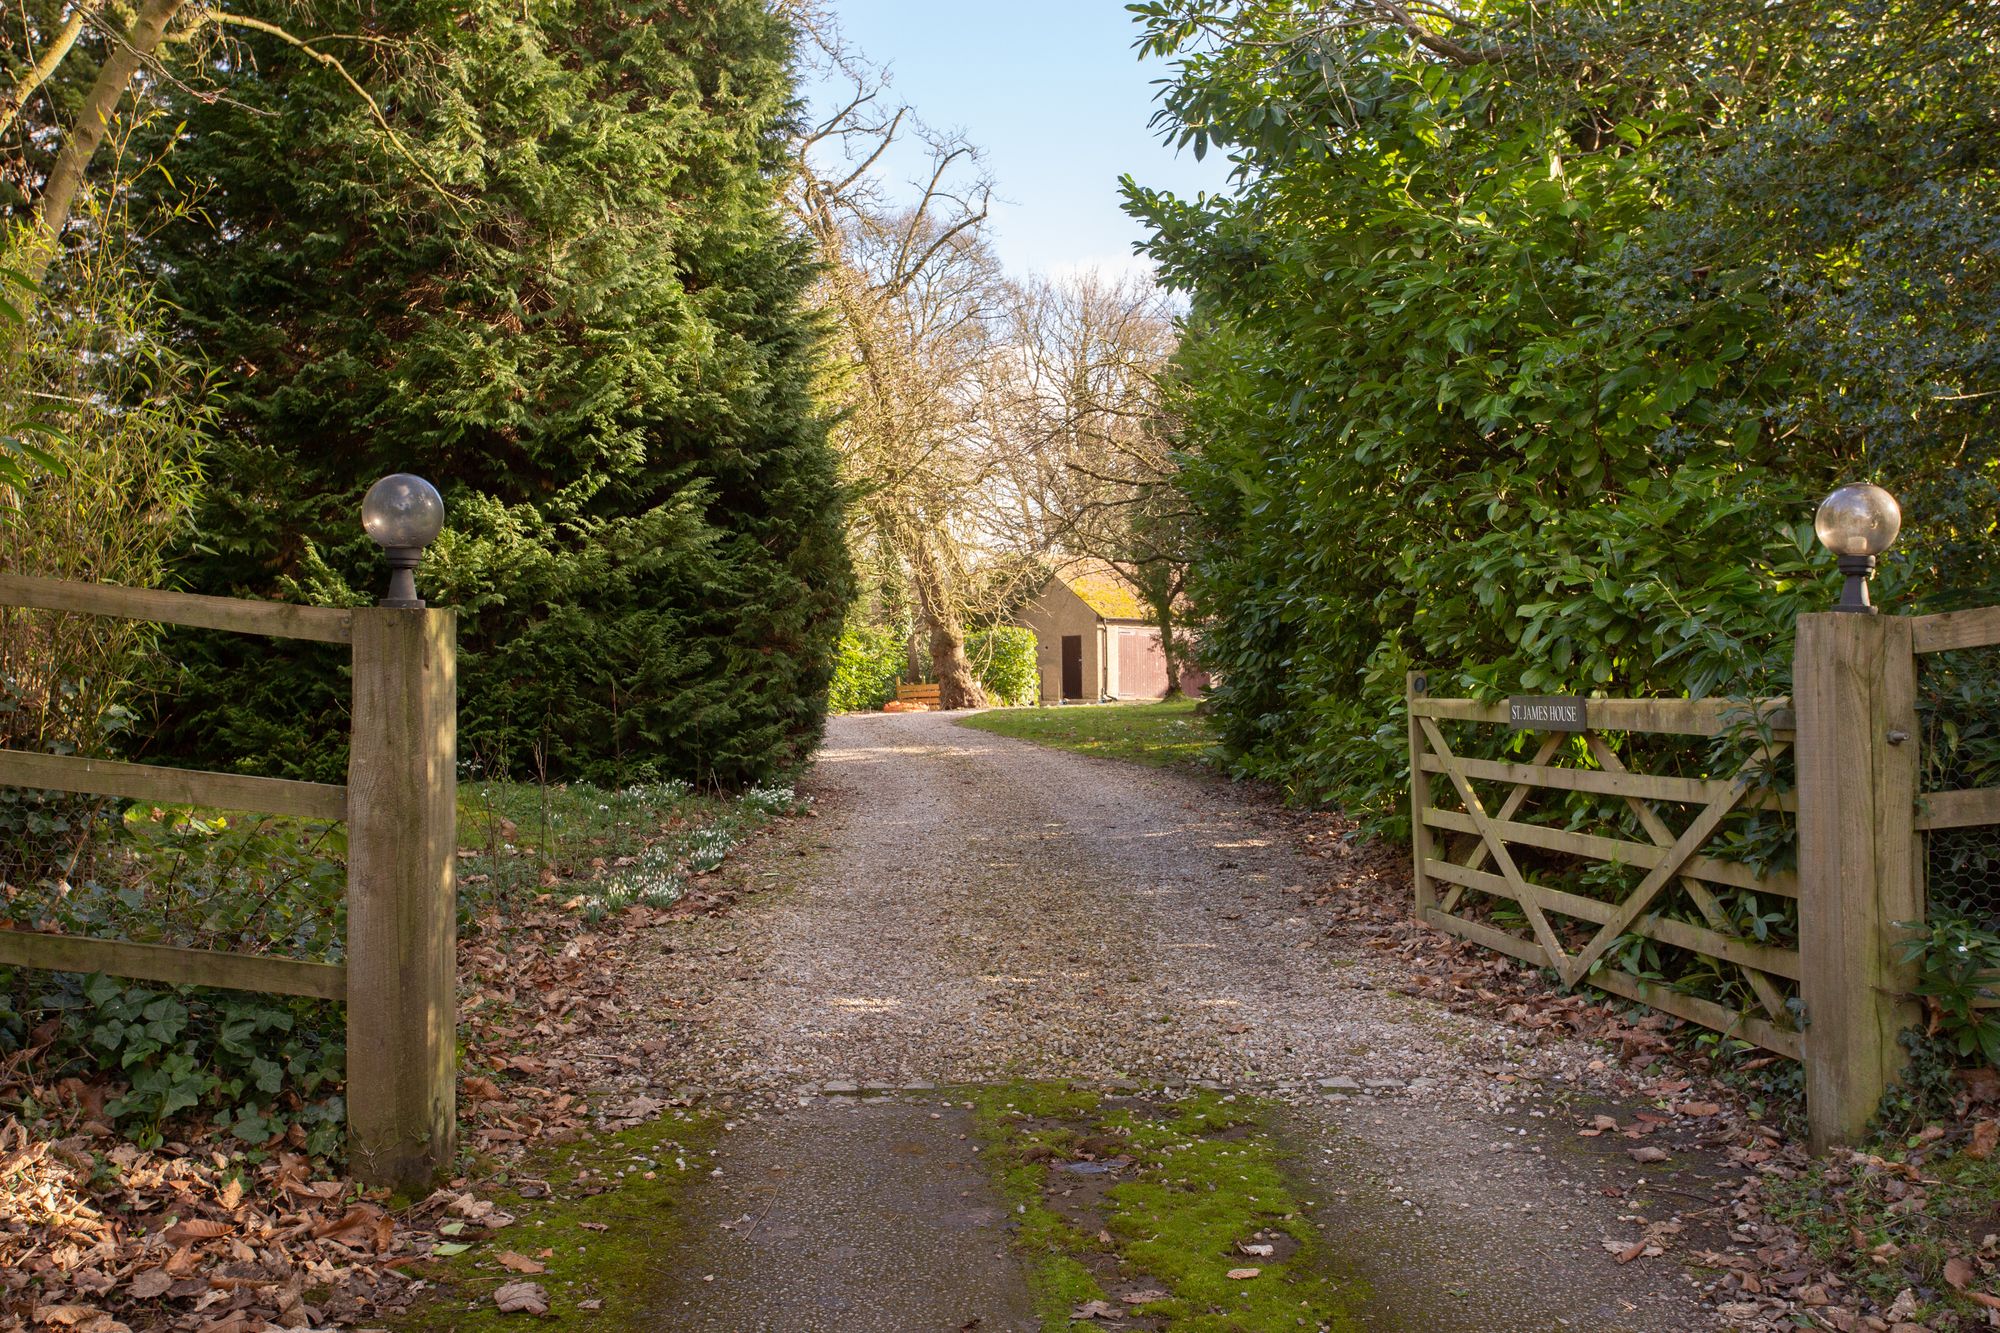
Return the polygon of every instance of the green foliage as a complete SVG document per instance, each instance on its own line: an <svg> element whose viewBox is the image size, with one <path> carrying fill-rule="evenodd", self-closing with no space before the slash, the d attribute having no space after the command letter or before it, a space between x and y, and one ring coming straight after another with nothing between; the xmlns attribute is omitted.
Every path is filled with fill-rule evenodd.
<svg viewBox="0 0 2000 1333"><path fill-rule="evenodd" d="M51 450L56 432L46 405L26 395L9 394L0 400L0 486L24 490L38 473L62 474L67 470L61 458ZM28 313L40 291L24 274L0 264L0 355L28 336ZM16 521L10 509L0 509L0 524Z"/></svg>
<svg viewBox="0 0 2000 1333"><path fill-rule="evenodd" d="M12 1045L33 1044L47 1081L71 1074L108 1077L121 1089L105 1103L105 1115L117 1129L147 1148L161 1144L169 1120L200 1115L245 1147L256 1148L296 1129L295 1143L317 1157L338 1155L345 1105L335 1090L344 1076L344 1025L339 1007L323 1001L281 998L187 986L160 988L105 977L0 972L0 1024Z"/></svg>
<svg viewBox="0 0 2000 1333"><path fill-rule="evenodd" d="M965 651L992 704L1009 707L1030 705L1039 701L1040 681L1034 632L1024 627L1007 625L974 631L966 636Z"/></svg>
<svg viewBox="0 0 2000 1333"><path fill-rule="evenodd" d="M1811 541L1811 507L1835 482L1872 475L1911 502L1907 545L1887 562L1878 593L1934 608L1992 596L1996 465L1991 447L2000 376L1993 329L2000 255L1989 223L2000 197L1992 155L1971 146L2000 113L1990 28L1938 0L1872 0L1866 22L1814 24L1734 0L1646 0L1625 7L1485 5L1452 55L1414 43L1401 30L1322 21L1321 6L1287 0L1155 0L1135 6L1150 49L1180 62L1160 122L1195 149L1225 148L1242 169L1231 192L1189 201L1126 185L1165 279L1191 298L1172 396L1188 461L1180 482L1196 514L1192 579L1219 733L1238 765L1307 801L1339 801L1389 817L1406 778L1400 698L1406 669L1429 668L1434 693L1532 691L1697 696L1785 692L1795 615L1831 602L1830 560ZM1966 74L1947 91L1929 62ZM1688 33L1703 34L1703 58L1684 59Z"/></svg>
<svg viewBox="0 0 2000 1333"><path fill-rule="evenodd" d="M836 713L874 711L891 699L907 665L905 636L892 630L848 624L841 634L828 703L829 710Z"/></svg>
<svg viewBox="0 0 2000 1333"><path fill-rule="evenodd" d="M35 439L28 469L0 499L0 568L34 576L145 587L165 581L167 549L184 538L203 483L198 463L208 422L201 375L167 344L168 314L152 285L134 279L135 224L127 212L119 174L80 198L88 236L53 259L38 290L0 276L0 296L12 297L12 318L0 318L0 432L25 431ZM131 686L159 636L153 625L104 617L64 616L0 609L0 747L99 756L127 742L133 721ZM30 238L0 238L0 267L43 259ZM0 866L20 862L0 849ZM139 169L119 160L118 173Z"/></svg>
<svg viewBox="0 0 2000 1333"><path fill-rule="evenodd" d="M608 790L586 783L542 784L487 781L460 785L462 840L468 847L459 864L460 931L471 934L496 912L502 917L556 885L568 886L559 902L591 923L631 906L668 907L683 895L689 878L714 871L744 838L772 821L804 811L812 802L787 785L758 785L729 796L696 793L688 784L671 780Z"/></svg>
<svg viewBox="0 0 2000 1333"><path fill-rule="evenodd" d="M42 1082L73 1075L114 1085L103 1112L113 1127L147 1147L162 1143L170 1123L200 1120L254 1148L283 1133L314 1156L338 1156L343 1123L344 1019L340 1006L321 1001L22 969L0 973L0 1049L36 1048ZM335 824L134 805L114 817L107 802L84 803L23 791L0 806L0 829L17 820L29 847L16 861L66 867L69 873L15 879L0 925L72 935L337 961L342 957L345 919L344 832Z"/></svg>
<svg viewBox="0 0 2000 1333"><path fill-rule="evenodd" d="M1991 978L2000 973L2000 934L1964 919L1935 914L1923 923L1897 923L1914 933L1904 944L1902 962L1918 964L1919 978L1915 993L1925 1000L1932 1016L1933 1032L1959 1060L1974 1058L1988 1065L2000 1065L2000 1010L1978 1007L1978 1001L1994 994Z"/></svg>
<svg viewBox="0 0 2000 1333"><path fill-rule="evenodd" d="M343 953L346 898L344 825L134 804L116 818L105 801L75 802L50 793L0 793L0 830L18 822L29 849L24 859L58 867L40 878L18 878L0 916L0 926L237 952L273 952L321 961L338 961Z"/></svg>
<svg viewBox="0 0 2000 1333"><path fill-rule="evenodd" d="M828 707L835 712L874 711L893 698L907 671L906 634L893 629L850 624L842 632ZM966 634L965 653L992 703L1006 707L1033 704L1040 693L1034 633L1019 626L998 626Z"/></svg>
<svg viewBox="0 0 2000 1333"><path fill-rule="evenodd" d="M355 513L368 483L390 470L419 471L440 484L450 518L418 577L427 597L460 610L462 748L496 770L606 782L661 777L732 784L766 779L815 742L850 580L835 465L810 388L819 330L801 300L813 273L807 247L785 227L776 198L793 95L788 27L755 0L681 4L337 3L312 10L318 31L369 34L340 53L393 119L395 143L336 72L279 40L240 31L206 71L215 93L161 88L183 118L172 182L204 199L203 214L164 226L148 251L179 312L178 336L221 368L216 395L224 419L209 466L217 484L179 568L196 589L358 605L376 596L385 572ZM347 689L339 655L192 636L163 734L169 750L230 765L323 778L338 774ZM297 29L299 11L275 0L243 11Z"/></svg>
<svg viewBox="0 0 2000 1333"><path fill-rule="evenodd" d="M0 972L0 1052L35 1048L43 1083L73 1074L109 1087L104 1114L118 1130L147 1145L202 1124L256 1147L281 1134L311 1154L335 1158L341 1150L345 1027L342 1007L327 1002L26 970ZM0 807L0 832L10 812L35 838L92 849L88 859L72 858L73 878L15 882L0 926L335 962L344 957L346 844L343 825L137 804L114 819L101 804L83 812L24 801ZM788 785L756 786L729 797L696 794L686 783L664 782L617 789L488 781L461 785L460 926L467 935L487 928L534 900L549 901L551 885L569 885L553 902L588 923L635 904L665 908L680 897L691 877L714 871L751 832L810 805Z"/></svg>

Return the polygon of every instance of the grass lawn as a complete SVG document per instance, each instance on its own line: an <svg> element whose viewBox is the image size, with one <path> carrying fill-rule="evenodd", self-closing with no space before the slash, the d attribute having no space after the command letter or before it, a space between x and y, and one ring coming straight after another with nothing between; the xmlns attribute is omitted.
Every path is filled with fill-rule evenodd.
<svg viewBox="0 0 2000 1333"><path fill-rule="evenodd" d="M960 725L1086 754L1163 767L1204 767L1214 752L1214 739L1206 720L1195 715L1195 701L1182 699L1159 703L1068 706L992 710L964 719Z"/></svg>

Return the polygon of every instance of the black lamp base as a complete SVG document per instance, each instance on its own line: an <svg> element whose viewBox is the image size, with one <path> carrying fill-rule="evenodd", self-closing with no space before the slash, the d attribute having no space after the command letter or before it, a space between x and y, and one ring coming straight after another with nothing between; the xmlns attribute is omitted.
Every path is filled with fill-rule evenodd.
<svg viewBox="0 0 2000 1333"><path fill-rule="evenodd" d="M1840 555L1837 560L1838 571L1846 577L1840 601L1832 610L1840 612L1871 615L1878 614L1878 609L1870 601L1868 586L1877 566L1876 556L1868 555Z"/></svg>
<svg viewBox="0 0 2000 1333"><path fill-rule="evenodd" d="M395 609L424 609L427 603L418 596L414 580L414 571L422 556L423 548L386 548L385 553L392 572L386 596L378 601L377 607Z"/></svg>

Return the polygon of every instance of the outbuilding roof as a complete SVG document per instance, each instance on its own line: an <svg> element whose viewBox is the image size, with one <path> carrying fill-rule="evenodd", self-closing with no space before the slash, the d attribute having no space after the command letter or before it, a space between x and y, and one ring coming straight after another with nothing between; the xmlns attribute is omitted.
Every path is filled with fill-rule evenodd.
<svg viewBox="0 0 2000 1333"><path fill-rule="evenodd" d="M1055 576L1100 617L1109 620L1143 621L1150 619L1150 611L1134 585L1105 561L1078 559L1058 569Z"/></svg>

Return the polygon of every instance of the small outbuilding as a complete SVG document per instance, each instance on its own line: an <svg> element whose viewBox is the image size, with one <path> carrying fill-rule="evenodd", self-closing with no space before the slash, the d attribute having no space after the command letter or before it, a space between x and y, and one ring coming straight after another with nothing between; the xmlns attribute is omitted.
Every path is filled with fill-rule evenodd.
<svg viewBox="0 0 2000 1333"><path fill-rule="evenodd" d="M1073 560L1058 569L1018 617L1020 623L1035 633L1042 703L1161 699L1167 694L1168 673L1159 630L1135 587L1107 563L1093 560Z"/></svg>

